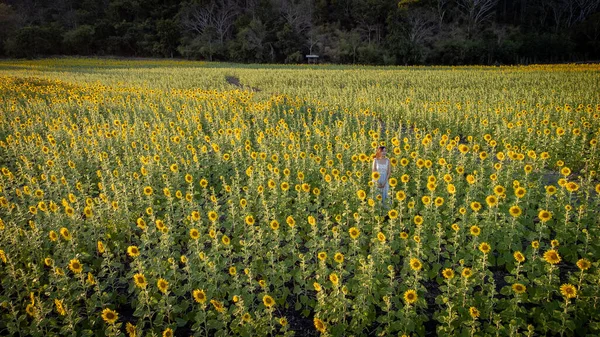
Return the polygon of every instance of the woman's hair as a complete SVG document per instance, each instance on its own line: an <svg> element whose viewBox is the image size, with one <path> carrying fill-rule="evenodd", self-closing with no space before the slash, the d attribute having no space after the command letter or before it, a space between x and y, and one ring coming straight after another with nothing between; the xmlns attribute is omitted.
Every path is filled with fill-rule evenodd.
<svg viewBox="0 0 600 337"><path fill-rule="evenodd" d="M375 158L379 159L382 158L382 153L385 148L386 150L386 147L384 146L379 146L376 151Z"/></svg>

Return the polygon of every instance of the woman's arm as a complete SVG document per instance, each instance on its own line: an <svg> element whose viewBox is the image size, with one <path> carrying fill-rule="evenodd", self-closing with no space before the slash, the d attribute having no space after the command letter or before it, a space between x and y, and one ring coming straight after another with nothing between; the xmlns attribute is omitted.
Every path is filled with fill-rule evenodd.
<svg viewBox="0 0 600 337"><path fill-rule="evenodd" d="M372 172L373 172L377 171L376 166L376 159L374 159L372 165Z"/></svg>
<svg viewBox="0 0 600 337"><path fill-rule="evenodd" d="M391 171L391 164L389 159L387 159L388 164L387 167L387 175L386 177L388 181L389 179L389 178Z"/></svg>

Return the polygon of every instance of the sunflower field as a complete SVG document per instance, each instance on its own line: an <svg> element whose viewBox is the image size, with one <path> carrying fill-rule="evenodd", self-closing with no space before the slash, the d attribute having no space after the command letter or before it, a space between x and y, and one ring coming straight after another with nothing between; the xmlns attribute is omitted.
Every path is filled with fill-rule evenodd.
<svg viewBox="0 0 600 337"><path fill-rule="evenodd" d="M538 65L515 67L420 67L252 66L180 61L81 59L50 59L33 61L0 61L0 334L4 336L594 336L600 335L600 150L600 65ZM392 166L390 184L391 205L381 205L370 169L376 146L386 145Z"/></svg>

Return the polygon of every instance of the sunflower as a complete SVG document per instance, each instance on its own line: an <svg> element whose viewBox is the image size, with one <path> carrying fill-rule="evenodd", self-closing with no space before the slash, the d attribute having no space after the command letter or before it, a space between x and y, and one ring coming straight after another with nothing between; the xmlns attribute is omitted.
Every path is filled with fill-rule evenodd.
<svg viewBox="0 0 600 337"><path fill-rule="evenodd" d="M63 239L68 241L71 240L72 237L68 229L64 227L62 227L59 232ZM51 237L50 237L51 239L53 238Z"/></svg>
<svg viewBox="0 0 600 337"><path fill-rule="evenodd" d="M109 324L113 324L117 321L118 317L118 313L108 308L107 308L102 311L102 317L105 322Z"/></svg>
<svg viewBox="0 0 600 337"><path fill-rule="evenodd" d="M349 234L352 239L356 239L358 238L360 234L360 230L359 229L355 227L351 227L349 230Z"/></svg>
<svg viewBox="0 0 600 337"><path fill-rule="evenodd" d="M591 262L588 260L584 258L583 258L579 260L578 260L576 264L580 270L584 271L585 270L589 269L591 266Z"/></svg>
<svg viewBox="0 0 600 337"><path fill-rule="evenodd" d="M133 276L133 277L135 285L139 288L144 289L146 288L147 284L147 283L146 279L144 275L140 273L138 273Z"/></svg>
<svg viewBox="0 0 600 337"><path fill-rule="evenodd" d="M233 276L237 274L237 270L235 266L231 266L228 271L231 276Z"/></svg>
<svg viewBox="0 0 600 337"><path fill-rule="evenodd" d="M321 320L319 318L315 317L313 321L315 327L320 333L324 333L326 332L326 328L325 323Z"/></svg>
<svg viewBox="0 0 600 337"><path fill-rule="evenodd" d="M412 270L417 271L421 270L422 266L422 264L420 260L416 258L411 258L409 264Z"/></svg>
<svg viewBox="0 0 600 337"><path fill-rule="evenodd" d="M225 311L225 307L224 309L223 304L213 299L214 300L210 300L211 305L212 304L216 311L218 311L220 313L224 313Z"/></svg>
<svg viewBox="0 0 600 337"><path fill-rule="evenodd" d="M337 286L339 283L339 279L336 273L333 273L329 275L329 278L333 285Z"/></svg>
<svg viewBox="0 0 600 337"><path fill-rule="evenodd" d="M486 203L487 203L489 207L493 207L497 205L498 204L498 200L496 196L492 195L486 197Z"/></svg>
<svg viewBox="0 0 600 337"><path fill-rule="evenodd" d="M520 283L516 283L512 285L512 287L513 291L517 294L521 294L526 292L526 286Z"/></svg>
<svg viewBox="0 0 600 337"><path fill-rule="evenodd" d="M450 280L450 279L454 278L454 274L455 275L453 270L449 268L447 268L442 271L442 276L446 279Z"/></svg>
<svg viewBox="0 0 600 337"><path fill-rule="evenodd" d="M479 310L475 307L470 307L469 309L469 313L472 318L475 319L479 317L480 315L480 314Z"/></svg>
<svg viewBox="0 0 600 337"><path fill-rule="evenodd" d="M189 234L191 239L196 240L200 237L199 231L197 229L193 228L191 228Z"/></svg>
<svg viewBox="0 0 600 337"><path fill-rule="evenodd" d="M544 260L549 263L555 265L553 264L558 264L561 260L561 258L557 251L553 249L546 251L543 256Z"/></svg>
<svg viewBox="0 0 600 337"><path fill-rule="evenodd" d="M344 259L344 255L341 253L339 252L334 255L334 261L338 263L343 263Z"/></svg>
<svg viewBox="0 0 600 337"><path fill-rule="evenodd" d="M153 194L153 188L149 186L145 186L147 187L144 187L143 191L146 196L149 196Z"/></svg>
<svg viewBox="0 0 600 337"><path fill-rule="evenodd" d="M457 224L455 223L451 225L452 230L455 230L453 231L458 232L460 230L460 226Z"/></svg>
<svg viewBox="0 0 600 337"><path fill-rule="evenodd" d="M137 246L129 246L127 249L127 254L131 257L136 257L140 255L140 252Z"/></svg>
<svg viewBox="0 0 600 337"><path fill-rule="evenodd" d="M482 207L480 203L476 201L472 202L471 201L470 208L475 212L479 212L477 211L481 210L481 206Z"/></svg>
<svg viewBox="0 0 600 337"><path fill-rule="evenodd" d="M128 333L129 337L135 337L136 335L136 326L129 322L127 322L126 325L126 332Z"/></svg>
<svg viewBox="0 0 600 337"><path fill-rule="evenodd" d="M35 317L37 313L37 311L34 305L32 304L28 304L26 307L26 313L30 316Z"/></svg>
<svg viewBox="0 0 600 337"><path fill-rule="evenodd" d="M270 225L271 229L275 231L279 229L279 222L276 220L272 220L270 223Z"/></svg>
<svg viewBox="0 0 600 337"><path fill-rule="evenodd" d="M552 213L546 210L540 210L538 214L538 217L540 221L544 223L548 221L552 218Z"/></svg>
<svg viewBox="0 0 600 337"><path fill-rule="evenodd" d="M575 298L577 295L577 291L575 287L573 285L569 284L562 284L560 288L560 291L563 296L568 299L573 298Z"/></svg>
<svg viewBox="0 0 600 337"><path fill-rule="evenodd" d="M494 194L496 194L498 196L504 195L505 191L505 188L503 186L499 185L498 185L494 187Z"/></svg>
<svg viewBox="0 0 600 337"><path fill-rule="evenodd" d="M315 282L314 281L313 286L315 290L315 291L320 292L322 289L321 285L317 282Z"/></svg>
<svg viewBox="0 0 600 337"><path fill-rule="evenodd" d="M247 225L254 225L255 221L255 220L252 215L249 215L245 217L245 221Z"/></svg>
<svg viewBox="0 0 600 337"><path fill-rule="evenodd" d="M468 278L472 276L472 270L470 268L466 267L462 269L461 276L464 278Z"/></svg>
<svg viewBox="0 0 600 337"><path fill-rule="evenodd" d="M317 256L320 261L325 261L327 257L327 253L323 251L321 252L319 252Z"/></svg>
<svg viewBox="0 0 600 337"><path fill-rule="evenodd" d="M288 225L288 226L293 228L294 227L296 223L294 218L291 215L286 218L286 222Z"/></svg>
<svg viewBox="0 0 600 337"><path fill-rule="evenodd" d="M222 243L225 245L229 245L231 241L230 242L230 238L226 235L223 235L221 239Z"/></svg>
<svg viewBox="0 0 600 337"><path fill-rule="evenodd" d="M513 255L513 256L517 262L521 263L525 261L525 257L524 256L520 251L516 251Z"/></svg>
<svg viewBox="0 0 600 337"><path fill-rule="evenodd" d="M526 192L527 191L524 188L520 187L517 188L516 188L514 192L516 197L519 198L523 198L525 196Z"/></svg>
<svg viewBox="0 0 600 337"><path fill-rule="evenodd" d="M169 283L164 279L163 278L159 278L159 279L157 282L157 286L158 288L163 294L167 292L168 290Z"/></svg>
<svg viewBox="0 0 600 337"><path fill-rule="evenodd" d="M64 316L66 315L66 311L62 302L62 300L55 299L54 301L56 309L59 314L59 315Z"/></svg>
<svg viewBox="0 0 600 337"><path fill-rule="evenodd" d="M424 221L422 216L418 215L416 215L413 220L416 225L418 226L422 225Z"/></svg>
<svg viewBox="0 0 600 337"><path fill-rule="evenodd" d="M357 196L360 200L364 200L366 197L366 192L364 190L361 190L357 191Z"/></svg>
<svg viewBox="0 0 600 337"><path fill-rule="evenodd" d="M205 290L195 289L193 292L193 297L196 302L201 304L205 303L206 299L206 295L204 291Z"/></svg>
<svg viewBox="0 0 600 337"><path fill-rule="evenodd" d="M284 317L283 317L279 319L279 324L282 326L286 326L288 323L287 319Z"/></svg>
<svg viewBox="0 0 600 337"><path fill-rule="evenodd" d="M394 209L393 209L389 211L388 210L388 215L390 219L396 219L398 216L398 211Z"/></svg>
<svg viewBox="0 0 600 337"><path fill-rule="evenodd" d="M412 289L408 289L410 290L405 291L403 297L407 304L412 304L416 302L418 298L418 296L415 290Z"/></svg>
<svg viewBox="0 0 600 337"><path fill-rule="evenodd" d="M470 233L474 236L479 236L481 232L481 230L478 226L474 225L470 227Z"/></svg>
<svg viewBox="0 0 600 337"><path fill-rule="evenodd" d="M173 330L170 328L168 328L164 330L162 334L162 337L173 337L174 335Z"/></svg>
<svg viewBox="0 0 600 337"><path fill-rule="evenodd" d="M531 244L532 248L537 249L539 248L539 241L535 240L531 242Z"/></svg>
<svg viewBox="0 0 600 337"><path fill-rule="evenodd" d="M408 237L409 236L408 233L407 233L403 231L403 232L400 233L400 238L404 240L406 240Z"/></svg>
<svg viewBox="0 0 600 337"><path fill-rule="evenodd" d="M208 217L210 221L214 222L216 221L218 217L216 212L212 211L209 211L208 213Z"/></svg>
<svg viewBox="0 0 600 337"><path fill-rule="evenodd" d="M271 296L268 295L264 295L263 297L263 301L264 305L268 308L270 308L275 305L275 301L274 300Z"/></svg>
<svg viewBox="0 0 600 337"><path fill-rule="evenodd" d="M82 272L83 268L83 267L79 260L77 259L72 259L69 264L69 268L73 273L78 274Z"/></svg>
<svg viewBox="0 0 600 337"><path fill-rule="evenodd" d="M489 244L485 242L483 242L478 246L479 250L485 254L488 254L490 252L491 248Z"/></svg>
<svg viewBox="0 0 600 337"><path fill-rule="evenodd" d="M404 191L398 191L396 194L396 198L398 201L402 201L406 199L406 195Z"/></svg>

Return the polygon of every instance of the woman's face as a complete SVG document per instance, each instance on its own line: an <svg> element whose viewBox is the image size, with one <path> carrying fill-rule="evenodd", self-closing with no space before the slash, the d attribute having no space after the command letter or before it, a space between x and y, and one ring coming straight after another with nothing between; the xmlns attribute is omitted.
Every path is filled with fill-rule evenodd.
<svg viewBox="0 0 600 337"><path fill-rule="evenodd" d="M382 157L385 157L387 153L387 149L385 147L381 152Z"/></svg>

